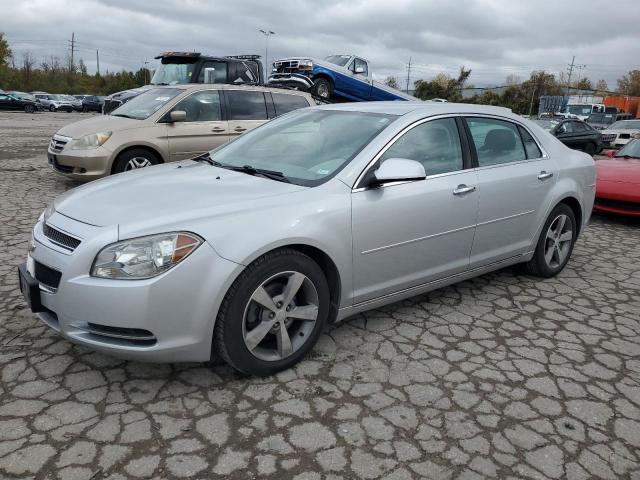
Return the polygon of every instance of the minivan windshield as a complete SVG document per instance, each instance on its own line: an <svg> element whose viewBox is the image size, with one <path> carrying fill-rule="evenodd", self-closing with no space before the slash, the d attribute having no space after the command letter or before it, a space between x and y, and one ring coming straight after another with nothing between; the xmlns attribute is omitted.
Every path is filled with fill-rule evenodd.
<svg viewBox="0 0 640 480"><path fill-rule="evenodd" d="M152 115L172 99L185 90L178 88L155 88L139 95L112 111L109 115L143 120Z"/></svg>
<svg viewBox="0 0 640 480"><path fill-rule="evenodd" d="M360 152L366 145L395 119L394 115L349 111L327 110L299 110L285 115L239 137L235 141L210 152L210 158L226 168L249 167L281 173L289 182L306 186L314 186L323 183L338 172Z"/></svg>

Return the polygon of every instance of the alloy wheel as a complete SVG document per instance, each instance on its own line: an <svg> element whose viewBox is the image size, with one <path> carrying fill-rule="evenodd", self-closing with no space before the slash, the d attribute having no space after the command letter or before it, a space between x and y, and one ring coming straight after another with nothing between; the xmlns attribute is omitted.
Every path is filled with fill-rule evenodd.
<svg viewBox="0 0 640 480"><path fill-rule="evenodd" d="M329 96L329 90L328 86L324 83L320 83L317 88L317 95L323 98L328 98Z"/></svg>
<svg viewBox="0 0 640 480"><path fill-rule="evenodd" d="M148 159L144 157L133 157L126 163L125 167L125 171L128 171L148 167L152 165L152 162Z"/></svg>
<svg viewBox="0 0 640 480"><path fill-rule="evenodd" d="M245 308L242 326L242 334L245 345L251 354L262 360L275 361L286 359L302 347L311 335L318 317L319 299L317 289L311 280L302 273L294 271L285 271L272 276L266 280L254 291Z"/></svg>
<svg viewBox="0 0 640 480"><path fill-rule="evenodd" d="M571 249L571 245L573 240L572 222L567 215L559 214L550 225L547 231L545 240L544 255L546 264L551 268L557 268L563 265L567 258Z"/></svg>

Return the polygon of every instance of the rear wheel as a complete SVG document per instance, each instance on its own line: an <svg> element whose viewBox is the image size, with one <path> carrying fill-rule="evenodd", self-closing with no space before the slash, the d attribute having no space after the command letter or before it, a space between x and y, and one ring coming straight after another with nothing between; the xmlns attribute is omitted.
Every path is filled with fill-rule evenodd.
<svg viewBox="0 0 640 480"><path fill-rule="evenodd" d="M331 97L332 87L330 81L324 78L317 78L314 82L313 90L314 94L322 98L326 98L327 99Z"/></svg>
<svg viewBox="0 0 640 480"><path fill-rule="evenodd" d="M141 148L137 148L125 152L119 155L114 164L113 173L120 173L147 167L160 163L156 155L152 152L146 149Z"/></svg>
<svg viewBox="0 0 640 480"><path fill-rule="evenodd" d="M574 213L570 207L562 203L554 208L544 225L532 259L524 265L525 273L545 278L549 278L558 274L566 265L571 255L577 236L577 227Z"/></svg>
<svg viewBox="0 0 640 480"><path fill-rule="evenodd" d="M34 112L35 110L34 106L32 105L25 105L24 107L24 111L29 114Z"/></svg>
<svg viewBox="0 0 640 480"><path fill-rule="evenodd" d="M586 144L584 149L585 153L590 154L588 155L593 155L596 153L597 147L595 144L590 142L591 143Z"/></svg>
<svg viewBox="0 0 640 480"><path fill-rule="evenodd" d="M51 112L55 112L56 110L55 106L54 105L50 105L49 109Z"/></svg>
<svg viewBox="0 0 640 480"><path fill-rule="evenodd" d="M325 325L329 314L330 298L327 281L320 267L309 257L295 250L283 249L265 254L246 268L229 289L220 308L215 325L212 348L230 365L241 372L256 375L269 375L297 364L315 344Z"/></svg>

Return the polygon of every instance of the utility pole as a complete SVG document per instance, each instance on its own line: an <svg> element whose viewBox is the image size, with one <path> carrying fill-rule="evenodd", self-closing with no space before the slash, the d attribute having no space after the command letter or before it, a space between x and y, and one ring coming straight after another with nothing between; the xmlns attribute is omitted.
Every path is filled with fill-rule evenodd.
<svg viewBox="0 0 640 480"><path fill-rule="evenodd" d="M71 51L70 64L70 72L74 72L74 61L75 43L76 45L75 38L75 34L76 33L72 32L72 36L70 41L69 42L69 46Z"/></svg>
<svg viewBox="0 0 640 480"><path fill-rule="evenodd" d="M100 75L99 60L99 52L100 51L96 50L96 54L97 70L97 75Z"/></svg>
<svg viewBox="0 0 640 480"><path fill-rule="evenodd" d="M409 93L409 89L410 77L411 67L412 57L410 56L408 65L407 66L407 74L406 87L406 91L407 95Z"/></svg>
<svg viewBox="0 0 640 480"><path fill-rule="evenodd" d="M265 84L268 74L268 44L269 38L270 36L275 34L275 32L270 30L266 30L260 29L259 32L263 34L265 37L265 51L264 68Z"/></svg>

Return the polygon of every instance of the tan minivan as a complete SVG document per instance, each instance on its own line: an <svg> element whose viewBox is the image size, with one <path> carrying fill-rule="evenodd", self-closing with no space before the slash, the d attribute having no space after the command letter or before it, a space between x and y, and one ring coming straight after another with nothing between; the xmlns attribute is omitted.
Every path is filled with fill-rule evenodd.
<svg viewBox="0 0 640 480"><path fill-rule="evenodd" d="M56 172L77 180L90 180L109 175L161 163L191 158L215 148L233 138L264 123L270 119L296 109L316 105L310 94L297 91L254 86L243 86L220 84L159 86L139 95L107 115L96 116L65 126L53 136L48 149L48 162Z"/></svg>

